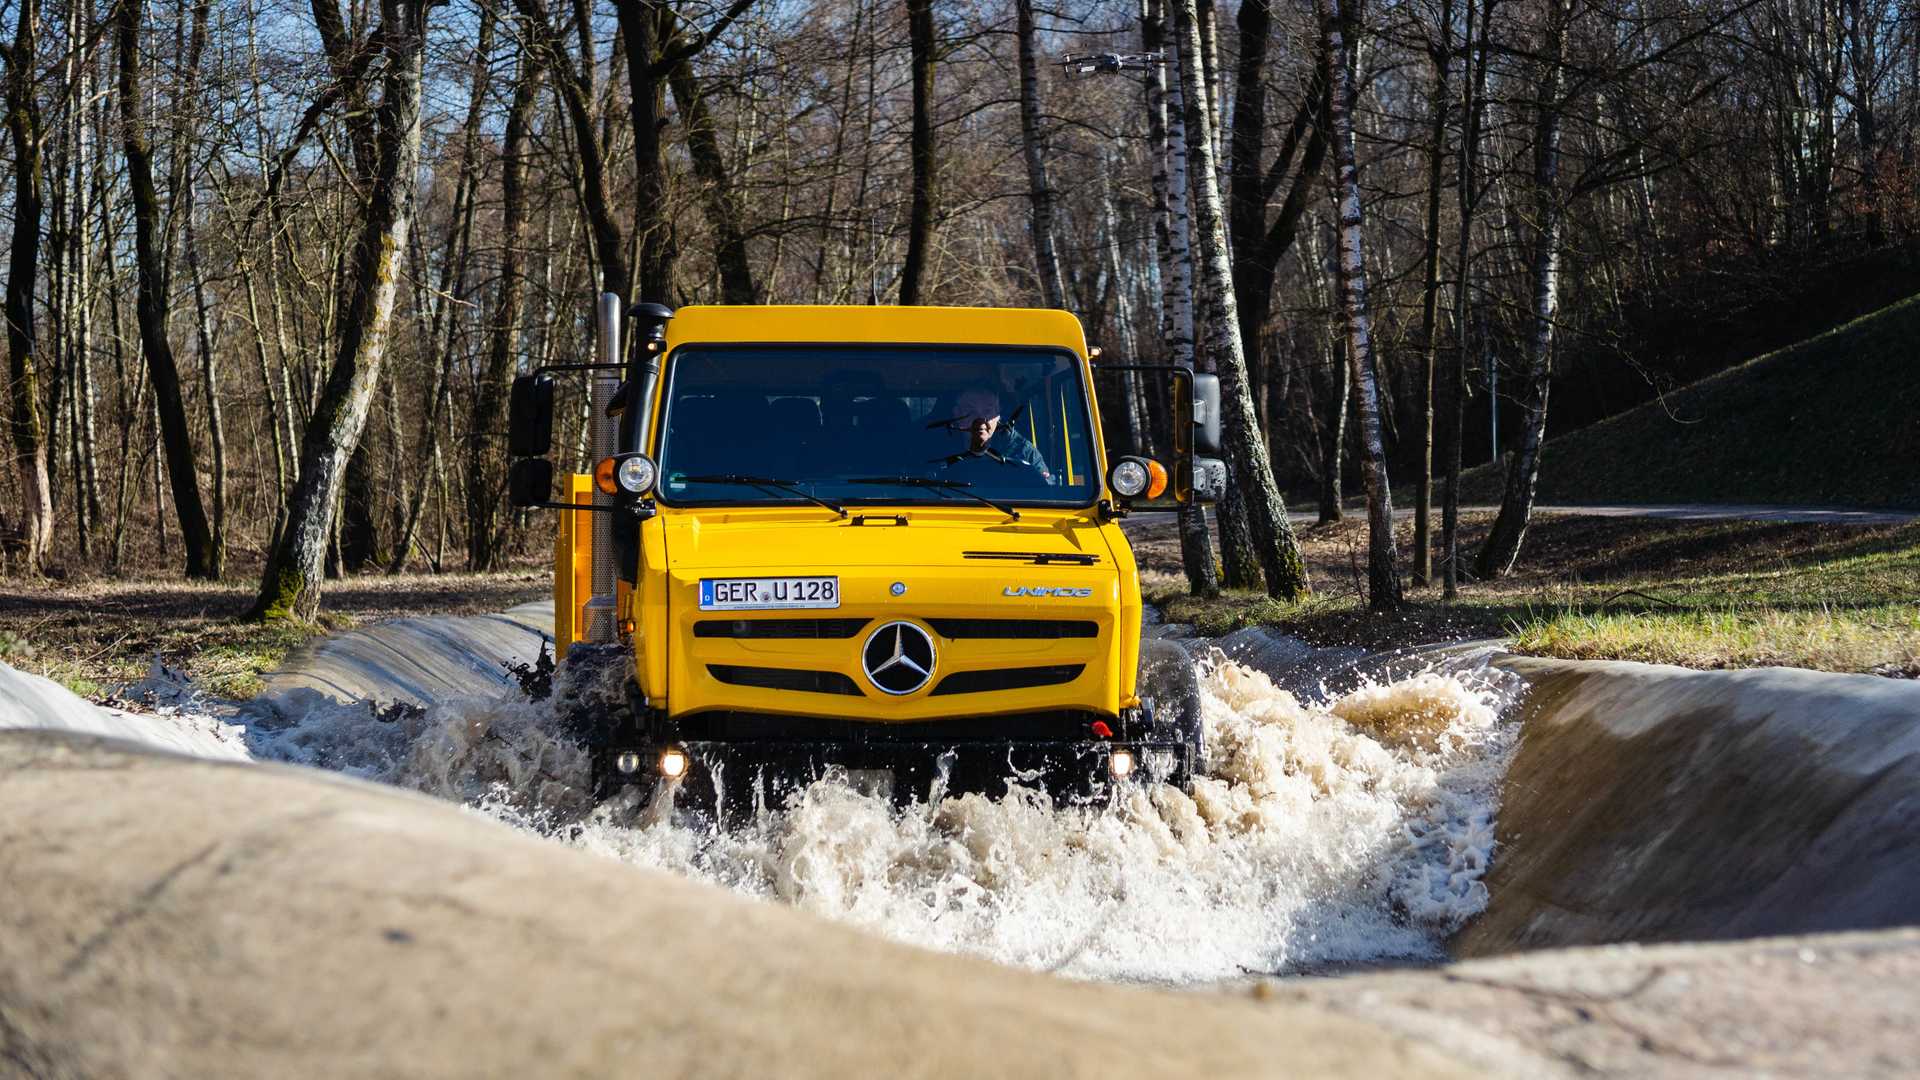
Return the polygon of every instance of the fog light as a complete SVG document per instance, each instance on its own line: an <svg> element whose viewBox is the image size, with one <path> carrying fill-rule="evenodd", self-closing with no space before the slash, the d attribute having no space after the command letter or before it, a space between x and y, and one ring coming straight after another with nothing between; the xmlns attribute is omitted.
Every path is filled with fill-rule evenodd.
<svg viewBox="0 0 1920 1080"><path fill-rule="evenodd" d="M641 767L641 756L635 751L622 751L615 757L615 766L618 772L624 775L631 775L637 773Z"/></svg>
<svg viewBox="0 0 1920 1080"><path fill-rule="evenodd" d="M687 771L688 759L683 750L671 748L666 750L661 754L659 765L661 775L669 779L679 778Z"/></svg>
<svg viewBox="0 0 1920 1080"><path fill-rule="evenodd" d="M1114 750L1109 756L1109 767L1111 775L1117 780L1124 780L1131 774L1135 766L1135 759L1133 753L1129 750Z"/></svg>

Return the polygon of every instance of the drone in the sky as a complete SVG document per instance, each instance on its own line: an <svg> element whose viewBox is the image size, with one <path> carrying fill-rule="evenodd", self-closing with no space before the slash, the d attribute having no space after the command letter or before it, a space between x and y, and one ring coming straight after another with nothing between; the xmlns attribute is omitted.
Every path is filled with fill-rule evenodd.
<svg viewBox="0 0 1920 1080"><path fill-rule="evenodd" d="M1068 77L1119 73L1128 70L1147 70L1166 62L1165 55L1157 53L1123 54L1119 53L1101 53L1067 57L1059 62Z"/></svg>

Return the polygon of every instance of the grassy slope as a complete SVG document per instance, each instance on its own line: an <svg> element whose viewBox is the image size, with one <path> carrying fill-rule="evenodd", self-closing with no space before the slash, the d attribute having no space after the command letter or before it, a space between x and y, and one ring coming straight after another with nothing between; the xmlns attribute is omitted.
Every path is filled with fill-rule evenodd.
<svg viewBox="0 0 1920 1080"><path fill-rule="evenodd" d="M1920 677L1920 523L1882 526L1593 518L1569 514L1537 518L1517 574L1494 582L1465 582L1458 602L1442 603L1432 589L1413 592L1404 611L1388 616L1368 614L1364 603L1365 522L1357 519L1302 531L1317 594L1301 604L1280 604L1258 594L1239 593L1204 602L1186 596L1172 527L1136 539L1150 600L1160 604L1169 621L1190 622L1209 635L1256 623L1272 624L1320 644L1355 644L1376 648L1486 636L1511 636L1518 651L1558 657L1627 659L1708 668L1784 665ZM1489 527L1489 512L1463 514L1464 550L1473 551ZM1399 540L1410 540L1410 527L1401 527Z"/></svg>
<svg viewBox="0 0 1920 1080"><path fill-rule="evenodd" d="M1920 297L1913 297L1803 342L1759 358L1610 419L1550 440L1540 478L1540 501L1550 504L1653 503L1675 502L1821 504L1920 509ZM1467 501L1497 502L1501 477L1498 468L1484 465L1466 475Z"/></svg>

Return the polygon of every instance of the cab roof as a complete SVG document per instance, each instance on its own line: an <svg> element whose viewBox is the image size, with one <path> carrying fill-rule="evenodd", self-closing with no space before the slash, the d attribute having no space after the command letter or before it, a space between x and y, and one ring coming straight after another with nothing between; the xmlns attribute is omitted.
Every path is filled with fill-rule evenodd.
<svg viewBox="0 0 1920 1080"><path fill-rule="evenodd" d="M1084 358L1088 351L1082 326L1072 313L1051 309L966 307L817 305L694 305L680 308L666 325L668 348L687 343L891 343L1029 345L1063 347Z"/></svg>

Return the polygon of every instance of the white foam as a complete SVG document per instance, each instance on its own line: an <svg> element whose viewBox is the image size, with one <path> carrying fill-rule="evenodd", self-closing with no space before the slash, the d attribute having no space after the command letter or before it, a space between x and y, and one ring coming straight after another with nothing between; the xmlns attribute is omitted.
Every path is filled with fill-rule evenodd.
<svg viewBox="0 0 1920 1080"><path fill-rule="evenodd" d="M222 760L241 760L249 757L240 727L216 716L181 706L177 697L161 694L144 699L153 711L132 711L126 708L96 706L81 699L53 681L0 663L0 729L13 728L49 729L124 739L167 751ZM159 686L176 676L156 662L142 687Z"/></svg>
<svg viewBox="0 0 1920 1080"><path fill-rule="evenodd" d="M725 834L618 803L587 810L585 759L552 732L545 709L512 701L432 709L385 779L467 802L503 820L614 858L710 881L744 894L792 904L902 941L1085 977L1183 982L1393 958L1438 958L1443 937L1485 906L1498 784L1514 731L1500 716L1501 695L1483 678L1432 672L1354 691L1324 707L1305 706L1262 675L1215 655L1202 665L1203 710L1214 774L1197 782L1192 797L1170 789L1132 788L1106 806L1061 808L1041 792L1022 790L999 800L970 795L900 810L831 780L807 786L787 807Z"/></svg>
<svg viewBox="0 0 1920 1080"><path fill-rule="evenodd" d="M1133 787L1104 806L1056 806L1043 792L1022 790L1000 800L971 795L900 809L834 781L817 782L746 827L722 834L656 807L591 803L586 756L559 732L552 705L512 696L445 701L423 711L282 696L269 719L147 685L160 713L112 722L112 727L182 731L231 755L294 762L403 785L454 800L515 826L616 859L702 879L750 896L792 904L902 941L1082 977L1182 983L1391 959L1438 959L1445 935L1485 907L1499 783L1514 734L1494 672L1426 673L1354 690L1323 705L1304 704L1260 674L1214 653L1201 664L1202 709L1212 766L1191 793ZM85 719L100 712L75 700L65 711ZM13 673L13 689L41 690L31 678Z"/></svg>

